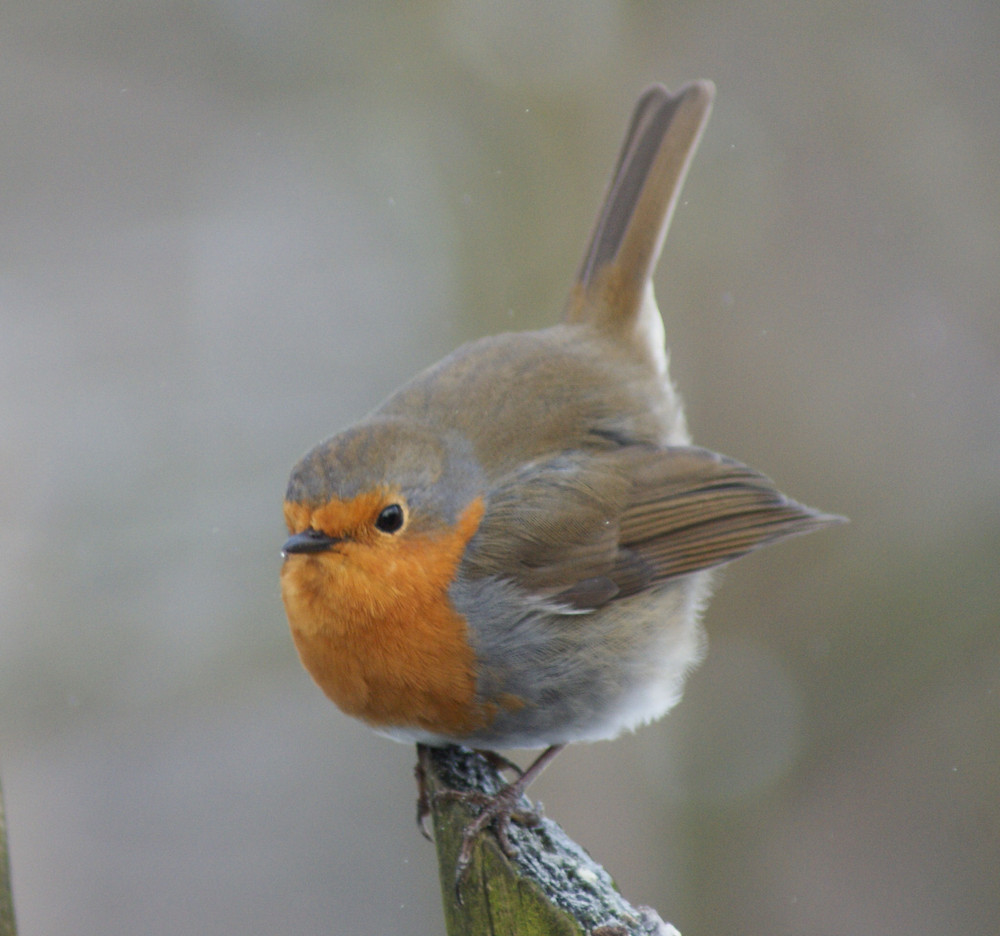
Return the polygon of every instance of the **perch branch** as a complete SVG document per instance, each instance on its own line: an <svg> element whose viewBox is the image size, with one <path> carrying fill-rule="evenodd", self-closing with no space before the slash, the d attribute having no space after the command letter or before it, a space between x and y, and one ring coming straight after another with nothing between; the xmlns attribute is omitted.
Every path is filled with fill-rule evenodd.
<svg viewBox="0 0 1000 936"><path fill-rule="evenodd" d="M7 839L5 814L3 804L2 790L0 790L0 936L16 936L16 925L10 876L9 853Z"/></svg>
<svg viewBox="0 0 1000 936"><path fill-rule="evenodd" d="M630 906L617 891L609 874L567 836L559 826L543 817L538 826L510 825L510 839L516 850L515 858L507 858L490 830L478 836L468 869L456 885L456 866L465 828L476 816L476 807L450 797L434 797L435 791L452 790L495 794L505 782L495 768L484 756L461 747L432 748L424 761L448 936L629 936L679 936L675 928L661 920L654 910ZM527 811L531 807L526 798L522 803Z"/></svg>

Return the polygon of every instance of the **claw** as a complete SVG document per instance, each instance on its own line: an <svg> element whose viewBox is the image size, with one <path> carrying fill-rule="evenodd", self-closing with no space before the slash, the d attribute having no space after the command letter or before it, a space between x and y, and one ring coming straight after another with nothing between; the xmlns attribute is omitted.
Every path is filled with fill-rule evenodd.
<svg viewBox="0 0 1000 936"><path fill-rule="evenodd" d="M516 780L492 796L476 791L441 790L434 794L434 802L442 800L460 801L480 808L479 814L464 829L456 867L456 885L460 883L470 863L477 838L488 827L492 827L502 851L509 858L515 857L517 849L510 840L509 827L511 822L530 827L535 827L541 824L541 816L533 809L525 809L517 806L523 791Z"/></svg>
<svg viewBox="0 0 1000 936"><path fill-rule="evenodd" d="M510 840L509 828L511 821L530 827L538 826L542 820L536 810L522 808L519 804L526 789L561 749L564 745L551 745L524 771L507 759L493 752L481 752L496 770L512 770L518 776L492 796L477 790L436 790L431 797L427 789L427 764L430 751L426 745L418 745L418 760L415 770L418 788L417 814L420 827L426 833L425 823L434 805L443 800L459 801L479 808L480 812L464 829L456 864L455 877L456 900L462 904L460 891L471 861L476 840L486 827L493 827L500 848L509 859L515 857L517 849Z"/></svg>
<svg viewBox="0 0 1000 936"><path fill-rule="evenodd" d="M508 859L513 859L517 853L517 849L510 840L509 829L511 821L534 828L542 822L538 812L517 807L524 790L518 779L493 796L472 793L467 795L457 791L441 791L445 793L455 793L455 798L481 805L482 809L476 818L465 827L456 863L454 883L457 897L461 904L461 888L468 870L477 839L486 827L492 827L499 846Z"/></svg>
<svg viewBox="0 0 1000 936"><path fill-rule="evenodd" d="M416 822L423 837L429 841L434 841L430 831L429 821L431 814L431 802L427 785L427 770L426 763L429 756L429 748L422 744L417 744L418 758L414 771L418 793L416 805Z"/></svg>

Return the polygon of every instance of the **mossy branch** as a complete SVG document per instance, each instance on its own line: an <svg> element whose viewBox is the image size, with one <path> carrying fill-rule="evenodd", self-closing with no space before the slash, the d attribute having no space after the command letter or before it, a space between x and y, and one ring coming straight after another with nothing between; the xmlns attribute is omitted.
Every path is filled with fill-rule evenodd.
<svg viewBox="0 0 1000 936"><path fill-rule="evenodd" d="M543 817L536 828L511 823L510 838L517 851L515 858L507 858L491 831L479 836L468 869L460 882L456 882L456 868L464 829L476 816L476 807L454 798L434 797L435 791L452 790L494 794L505 783L495 768L484 757L463 747L432 748L425 763L448 936L617 936L680 936L650 908L634 908L619 895L610 876L553 822Z"/></svg>
<svg viewBox="0 0 1000 936"><path fill-rule="evenodd" d="M7 839L5 814L3 803L2 789L0 789L0 936L16 936L16 925L10 875L9 853Z"/></svg>

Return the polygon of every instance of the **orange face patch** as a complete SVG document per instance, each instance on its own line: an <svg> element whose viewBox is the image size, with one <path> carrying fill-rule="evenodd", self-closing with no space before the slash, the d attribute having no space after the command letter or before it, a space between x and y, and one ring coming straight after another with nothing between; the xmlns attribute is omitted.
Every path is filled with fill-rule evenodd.
<svg viewBox="0 0 1000 936"><path fill-rule="evenodd" d="M392 492L382 488L377 488L346 501L334 500L318 508L313 508L300 503L284 502L285 521L290 533L298 533L310 527L336 537L346 537L358 541L370 541L377 532L374 528L373 522L380 509L393 501Z"/></svg>
<svg viewBox="0 0 1000 936"><path fill-rule="evenodd" d="M465 546L478 527L485 509L481 497L470 503L453 526L430 532L410 533L406 527L391 535L376 530L373 519L393 498L384 491L372 491L346 501L333 501L314 510L301 504L285 503L285 517L292 534L312 527L343 540L326 553L288 555L281 572L282 594L292 634L303 664L323 690L343 711L377 726L415 727L438 733L456 735L468 733L487 722L489 713L475 703L475 660L464 619L453 608L447 595Z"/></svg>

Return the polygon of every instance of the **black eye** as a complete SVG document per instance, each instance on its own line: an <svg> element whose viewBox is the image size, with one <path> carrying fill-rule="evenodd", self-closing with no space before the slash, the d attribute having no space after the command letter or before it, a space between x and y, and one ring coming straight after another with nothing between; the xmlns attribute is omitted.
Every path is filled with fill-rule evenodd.
<svg viewBox="0 0 1000 936"><path fill-rule="evenodd" d="M403 509L400 505L395 503L387 506L381 511L376 519L375 524L376 528L384 533L391 534L396 532L402 527L405 517Z"/></svg>

